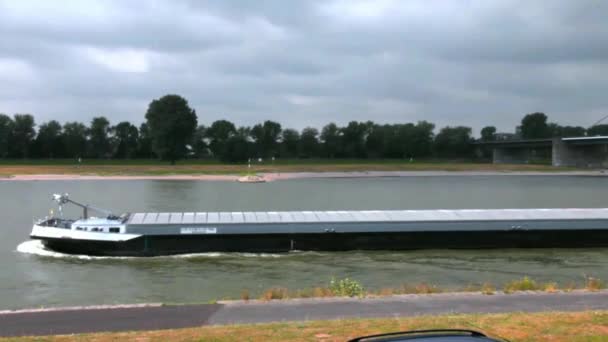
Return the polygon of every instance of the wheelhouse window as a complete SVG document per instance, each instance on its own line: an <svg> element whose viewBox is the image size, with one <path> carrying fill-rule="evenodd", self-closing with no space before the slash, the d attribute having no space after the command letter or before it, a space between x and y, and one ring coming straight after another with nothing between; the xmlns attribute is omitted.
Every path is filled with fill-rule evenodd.
<svg viewBox="0 0 608 342"><path fill-rule="evenodd" d="M110 233L118 233L120 232L120 228L118 227L110 227L109 230Z"/></svg>

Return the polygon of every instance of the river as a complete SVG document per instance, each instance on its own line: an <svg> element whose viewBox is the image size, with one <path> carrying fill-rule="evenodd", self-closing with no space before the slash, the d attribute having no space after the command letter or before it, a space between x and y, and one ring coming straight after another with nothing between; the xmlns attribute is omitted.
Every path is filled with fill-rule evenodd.
<svg viewBox="0 0 608 342"><path fill-rule="evenodd" d="M383 178L298 179L256 184L216 181L110 181L0 181L0 216L2 220L0 246L0 309L80 305L155 302L177 303L202 302L225 298L238 298L245 288L254 295L270 287L279 286L295 289L327 284L331 278L351 277L369 288L397 287L403 284L432 283L444 288L461 288L467 285L489 281L497 285L526 275L541 281L582 282L586 275L608 280L608 248L588 249L431 250L396 252L368 252L257 254L219 253L153 258L97 258L63 255L42 250L38 242L27 242L33 219L45 216L52 207L51 193L68 192L72 198L116 211L198 211L400 209L602 207L608 206L608 178L576 176L422 176L418 177ZM65 213L76 215L80 212L74 209Z"/></svg>

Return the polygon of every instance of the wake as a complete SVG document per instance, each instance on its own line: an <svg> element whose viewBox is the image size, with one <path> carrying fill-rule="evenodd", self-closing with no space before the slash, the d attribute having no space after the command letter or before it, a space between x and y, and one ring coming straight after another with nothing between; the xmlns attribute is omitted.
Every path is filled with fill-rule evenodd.
<svg viewBox="0 0 608 342"><path fill-rule="evenodd" d="M144 260L159 259L163 258L174 259L214 258L226 258L230 257L257 258L277 258L286 257L292 255L301 255L308 252L273 253L254 253L216 252L198 253L182 254L167 256L143 257L100 256L78 255L61 253L45 248L45 247L40 240L29 240L23 242L17 246L16 251L20 253L34 255L44 257L68 259L93 260L117 260L128 259L137 260L139 259Z"/></svg>

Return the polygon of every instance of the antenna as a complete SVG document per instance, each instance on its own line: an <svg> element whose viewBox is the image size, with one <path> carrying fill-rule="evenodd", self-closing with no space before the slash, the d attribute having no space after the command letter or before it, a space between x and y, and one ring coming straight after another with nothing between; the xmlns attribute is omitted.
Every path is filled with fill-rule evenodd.
<svg viewBox="0 0 608 342"><path fill-rule="evenodd" d="M68 193L63 194L53 194L52 199L58 203L59 210L61 217L63 217L62 206L67 203L71 203L82 208L83 208L83 218L86 219L88 218L88 210L90 209L107 215L112 217L112 213L110 211L92 206L87 204L82 204L77 202L70 199Z"/></svg>
<svg viewBox="0 0 608 342"><path fill-rule="evenodd" d="M603 121L608 118L608 115L606 115L591 126L592 127L597 125Z"/></svg>

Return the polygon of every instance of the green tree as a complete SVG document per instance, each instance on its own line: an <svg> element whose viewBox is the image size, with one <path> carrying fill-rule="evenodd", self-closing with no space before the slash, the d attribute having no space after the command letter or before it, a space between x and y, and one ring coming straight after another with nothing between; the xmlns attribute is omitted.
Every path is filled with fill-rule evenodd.
<svg viewBox="0 0 608 342"><path fill-rule="evenodd" d="M220 155L219 157L221 161L233 163L238 162L243 162L247 161L250 157L251 153L251 144L248 139L250 133L250 129L246 127L241 127L226 140Z"/></svg>
<svg viewBox="0 0 608 342"><path fill-rule="evenodd" d="M319 142L318 137L319 133L317 129L311 127L307 127L302 130L300 137L300 152L302 157L310 158L318 155L319 149Z"/></svg>
<svg viewBox="0 0 608 342"><path fill-rule="evenodd" d="M419 158L423 158L431 156L434 139L435 138L434 133L435 125L426 121L419 121L414 127L413 137L412 142L412 148L408 151L411 157Z"/></svg>
<svg viewBox="0 0 608 342"><path fill-rule="evenodd" d="M434 125L422 120L417 124L410 123L402 124L384 125L383 129L384 143L383 156L390 158L421 158L428 157L431 153L434 135L433 134Z"/></svg>
<svg viewBox="0 0 608 342"><path fill-rule="evenodd" d="M10 153L13 157L22 158L26 158L30 157L30 150L36 134L35 127L35 122L33 116L29 114L15 114L13 121L14 123L12 132L9 138L9 145Z"/></svg>
<svg viewBox="0 0 608 342"><path fill-rule="evenodd" d="M141 158L151 158L155 156L152 147L152 139L150 135L148 126L145 122L140 125L138 132L137 156Z"/></svg>
<svg viewBox="0 0 608 342"><path fill-rule="evenodd" d="M520 129L521 134L523 139L536 139L547 138L551 137L551 132L549 126L547 122L547 116L543 113L538 112L534 113L528 114L522 119Z"/></svg>
<svg viewBox="0 0 608 342"><path fill-rule="evenodd" d="M403 158L412 157L413 149L413 144L415 137L415 132L416 128L414 124L410 123L405 124L399 124L385 125L384 130L383 157L392 158Z"/></svg>
<svg viewBox="0 0 608 342"><path fill-rule="evenodd" d="M148 125L154 151L161 159L170 161L172 165L178 160L182 158L186 155L187 151L186 145L190 143L197 126L197 117L195 112L184 98L178 95L166 95L159 99L153 100L150 104L145 117Z"/></svg>
<svg viewBox="0 0 608 342"><path fill-rule="evenodd" d="M340 148L340 139L341 141L340 131L336 124L332 122L323 127L320 138L321 138L323 150L323 156L331 158L335 158L339 152Z"/></svg>
<svg viewBox="0 0 608 342"><path fill-rule="evenodd" d="M496 127L492 126L487 126L481 129L481 140L484 141L494 141L495 139Z"/></svg>
<svg viewBox="0 0 608 342"><path fill-rule="evenodd" d="M207 127L201 124L196 130L193 136L192 146L195 154L198 158L209 156L209 146L207 142L208 138L207 137Z"/></svg>
<svg viewBox="0 0 608 342"><path fill-rule="evenodd" d="M64 124L62 137L63 145L65 148L66 156L74 158L81 158L85 155L87 146L87 129L85 125L81 123L77 122L68 122Z"/></svg>
<svg viewBox="0 0 608 342"><path fill-rule="evenodd" d="M472 130L470 127L457 126L459 127L451 127L447 126L447 127L442 128L435 138L435 150L438 156L443 157L459 158L471 156L472 148L471 142L473 141L471 136Z"/></svg>
<svg viewBox="0 0 608 342"><path fill-rule="evenodd" d="M262 124L258 124L251 128L251 137L253 138L258 156L262 157L266 157L275 156L278 151L278 142L282 129L281 125L278 123L273 121L267 120Z"/></svg>
<svg viewBox="0 0 608 342"><path fill-rule="evenodd" d="M137 127L126 121L122 121L111 129L114 135L114 142L115 148L114 157L119 158L132 158L136 155L138 148L138 143L139 133Z"/></svg>
<svg viewBox="0 0 608 342"><path fill-rule="evenodd" d="M368 129L368 125L362 122L350 121L346 127L341 128L342 136L342 152L345 157L352 158L361 158L365 157L365 140Z"/></svg>
<svg viewBox="0 0 608 342"><path fill-rule="evenodd" d="M383 157L387 154L386 147L387 140L390 130L392 129L391 125L385 125L371 124L368 129L368 133L365 142L366 153L368 157L377 158Z"/></svg>
<svg viewBox="0 0 608 342"><path fill-rule="evenodd" d="M206 130L206 136L209 140L209 146L214 156L219 157L223 155L226 144L229 138L233 136L237 131L235 126L232 122L225 120L218 120L213 122L211 126Z"/></svg>
<svg viewBox="0 0 608 342"><path fill-rule="evenodd" d="M554 135L552 136L561 137L581 137L585 136L587 132L585 128L580 126L560 126L560 134L558 135Z"/></svg>
<svg viewBox="0 0 608 342"><path fill-rule="evenodd" d="M595 125L591 127L588 128L587 133L588 136L608 136L608 124L601 124L599 125Z"/></svg>
<svg viewBox="0 0 608 342"><path fill-rule="evenodd" d="M432 155L434 140L434 124L424 121L420 121L416 124L411 123L403 124L399 124L387 126L386 133L385 151L384 156L392 158L426 158Z"/></svg>
<svg viewBox="0 0 608 342"><path fill-rule="evenodd" d="M487 126L481 129L481 141L485 142L496 141L496 127L492 126ZM478 151L479 155L478 156L486 159L491 160L493 153L492 147L488 146L480 146Z"/></svg>
<svg viewBox="0 0 608 342"><path fill-rule="evenodd" d="M35 148L34 148L36 156L46 158L55 158L64 156L64 152L62 134L62 127L60 123L54 120L48 122L40 125L37 136L34 143Z"/></svg>
<svg viewBox="0 0 608 342"><path fill-rule="evenodd" d="M298 157L299 153L300 135L298 131L293 129L284 129L281 134L281 152L282 150L281 156L292 158Z"/></svg>
<svg viewBox="0 0 608 342"><path fill-rule="evenodd" d="M4 158L8 157L9 153L9 149L10 137L12 134L14 124L12 119L8 116L0 113L0 158Z"/></svg>
<svg viewBox="0 0 608 342"><path fill-rule="evenodd" d="M109 121L105 117L101 116L102 117L94 117L91 122L91 125L89 129L89 139L90 156L94 158L108 158L111 154L111 150L110 133L112 132L112 128Z"/></svg>

